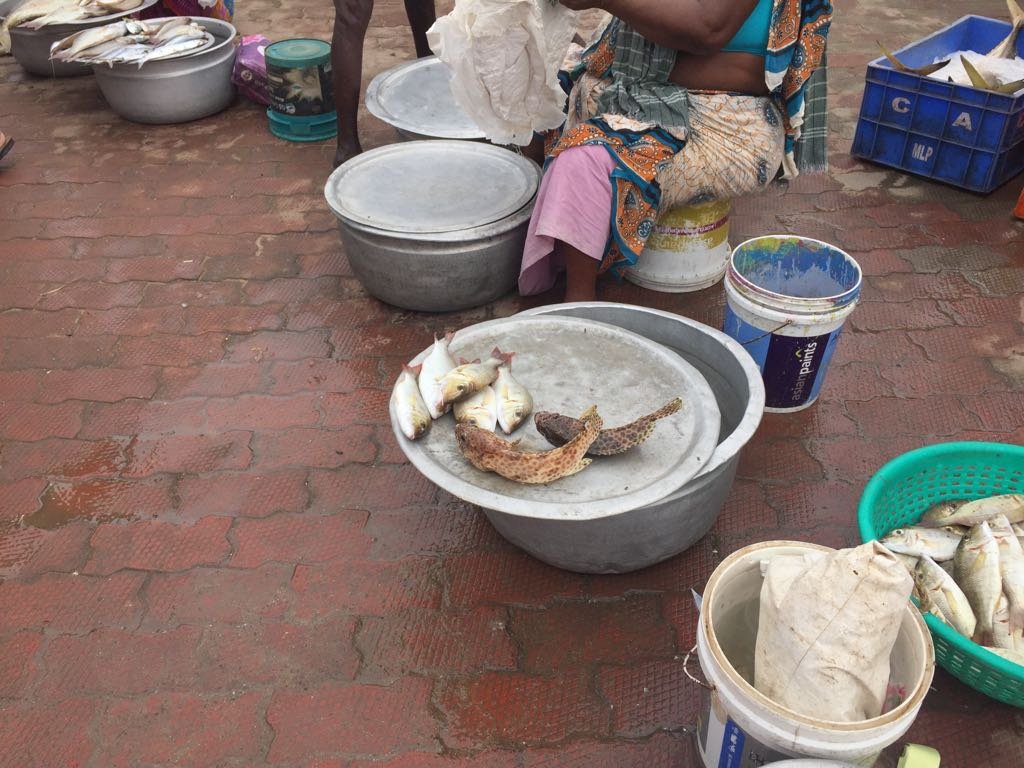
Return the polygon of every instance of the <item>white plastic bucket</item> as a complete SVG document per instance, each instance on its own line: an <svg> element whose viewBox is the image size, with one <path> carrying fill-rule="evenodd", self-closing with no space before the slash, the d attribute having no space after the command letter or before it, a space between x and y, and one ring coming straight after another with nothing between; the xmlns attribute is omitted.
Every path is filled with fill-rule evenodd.
<svg viewBox="0 0 1024 768"><path fill-rule="evenodd" d="M691 206L682 206L668 210L659 217L636 264L624 273L627 280L650 290L674 293L693 291L708 287L721 280L729 264L730 248L728 241L731 200L724 200Z"/></svg>
<svg viewBox="0 0 1024 768"><path fill-rule="evenodd" d="M903 701L891 710L875 718L859 722L845 723L818 720L779 706L752 687L753 667L762 580L761 563L777 554L796 554L808 550L831 551L826 547L803 542L771 541L748 546L727 557L713 572L705 588L697 633L697 651L700 665L708 684L698 722L697 747L705 768L743 768L791 758L809 758L838 761L855 766L872 766L883 749L898 740L912 726L930 685L934 670L934 649L926 627L918 611L909 603L890 658L891 670L890 683L906 691Z"/></svg>
<svg viewBox="0 0 1024 768"><path fill-rule="evenodd" d="M809 407L818 396L843 325L855 306L860 294L862 275L860 267L847 253L822 241L790 235L773 235L748 239L733 250L725 277L726 305L724 331L744 346L760 367L766 390L766 411L790 412Z"/></svg>

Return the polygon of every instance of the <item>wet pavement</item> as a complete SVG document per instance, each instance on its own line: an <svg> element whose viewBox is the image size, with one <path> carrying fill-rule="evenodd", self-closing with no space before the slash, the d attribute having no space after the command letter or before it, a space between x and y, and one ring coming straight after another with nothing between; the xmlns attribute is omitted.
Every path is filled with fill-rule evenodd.
<svg viewBox="0 0 1024 768"><path fill-rule="evenodd" d="M1024 438L1024 223L1010 218L1024 177L983 197L860 162L849 156L867 61L877 56L877 39L893 50L970 12L1002 18L1006 8L997 1L887 4L857 0L841 3L830 44L831 173L799 180L786 191L735 202L731 240L780 231L824 239L849 251L865 269L864 295L844 331L818 404L797 415L768 415L742 455L737 480L715 528L687 552L649 569L621 576L583 576L546 567L503 540L477 511L428 483L405 461L384 415L391 382L405 362L441 332L555 300L508 297L478 309L440 316L394 310L366 296L349 268L321 193L333 151L331 143L293 144L271 137L262 108L240 101L218 116L187 125L150 127L123 122L109 110L91 77L50 81L25 75L10 58L0 60L0 127L18 140L0 171L0 764L20 768L143 766L425 767L690 766L699 690L683 673L681 658L694 643L696 615L691 598L725 555L753 541L790 538L841 547L858 543L854 512L865 482L880 465L910 448L957 439L1021 443ZM906 741L939 748L945 766L1010 766L1024 763L1022 712L975 693L939 669L914 727L878 764L891 767ZM242 33L329 38L330 6L246 0L236 20ZM674 296L606 282L600 298L664 308L720 328L724 304L722 286ZM401 3L378 3L367 45L365 79L413 55ZM364 115L362 136L368 148L397 140L392 128Z"/></svg>

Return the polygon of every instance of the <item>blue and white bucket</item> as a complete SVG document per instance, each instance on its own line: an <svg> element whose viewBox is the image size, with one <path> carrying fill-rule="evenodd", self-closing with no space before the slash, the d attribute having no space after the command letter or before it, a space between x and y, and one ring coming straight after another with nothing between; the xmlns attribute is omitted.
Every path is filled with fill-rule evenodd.
<svg viewBox="0 0 1024 768"><path fill-rule="evenodd" d="M857 261L838 248L816 239L787 235L770 235L747 240L734 248L724 282L727 302L723 331L743 345L760 368L766 391L766 412L793 412L810 406L817 398L844 322L853 310L860 295L862 273Z"/></svg>

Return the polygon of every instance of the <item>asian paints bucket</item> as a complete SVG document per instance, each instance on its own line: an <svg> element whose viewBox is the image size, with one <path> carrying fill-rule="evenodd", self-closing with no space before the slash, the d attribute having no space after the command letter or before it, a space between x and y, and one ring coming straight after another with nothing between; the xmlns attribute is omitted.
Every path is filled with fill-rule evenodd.
<svg viewBox="0 0 1024 768"><path fill-rule="evenodd" d="M860 295L862 272L856 261L842 250L818 240L790 235L771 235L747 240L733 250L725 277L726 305L724 331L743 345L761 369L766 391L766 411L789 412L808 407L818 396L844 322L853 310Z"/></svg>
<svg viewBox="0 0 1024 768"><path fill-rule="evenodd" d="M729 263L730 247L728 241L731 199L696 205L676 207L665 212L658 219L636 264L626 272L625 276L628 281L653 290L672 293L693 291L709 287L722 278Z"/></svg>
<svg viewBox="0 0 1024 768"><path fill-rule="evenodd" d="M790 758L809 758L838 761L845 765L872 767L883 749L900 739L914 722L930 685L934 670L934 651L928 631L918 611L909 602L890 658L890 686L905 693L901 702L880 716L859 722L836 722L814 719L778 705L751 685L763 577L760 564L778 554L797 554L811 550L830 551L825 547L805 542L769 541L745 547L727 557L713 572L704 591L697 633L697 655L706 681L696 737L698 751L705 768L747 768Z"/></svg>

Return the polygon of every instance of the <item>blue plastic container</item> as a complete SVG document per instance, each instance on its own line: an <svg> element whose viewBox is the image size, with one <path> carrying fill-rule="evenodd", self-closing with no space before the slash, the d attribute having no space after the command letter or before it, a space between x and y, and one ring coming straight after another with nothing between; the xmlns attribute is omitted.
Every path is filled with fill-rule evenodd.
<svg viewBox="0 0 1024 768"><path fill-rule="evenodd" d="M337 117L334 111L325 114L301 117L282 114L269 107L267 111L270 131L273 135L286 140L298 142L309 142L325 140L337 135Z"/></svg>
<svg viewBox="0 0 1024 768"><path fill-rule="evenodd" d="M746 349L760 369L766 392L766 412L793 412L810 406L818 396L845 320L853 310L860 295L862 272L856 261L842 250L821 241L792 235L773 235L748 239L733 250L725 278L727 304L723 330Z"/></svg>
<svg viewBox="0 0 1024 768"><path fill-rule="evenodd" d="M1024 170L1024 95L1014 96L948 83L896 70L884 56L869 63L860 114L851 153L857 157L980 193L989 193ZM893 53L907 67L929 66L939 57L962 50L989 51L1005 38L1012 27L1009 23L970 14L927 37ZM1017 41L1017 54L1024 57L1024 34Z"/></svg>

